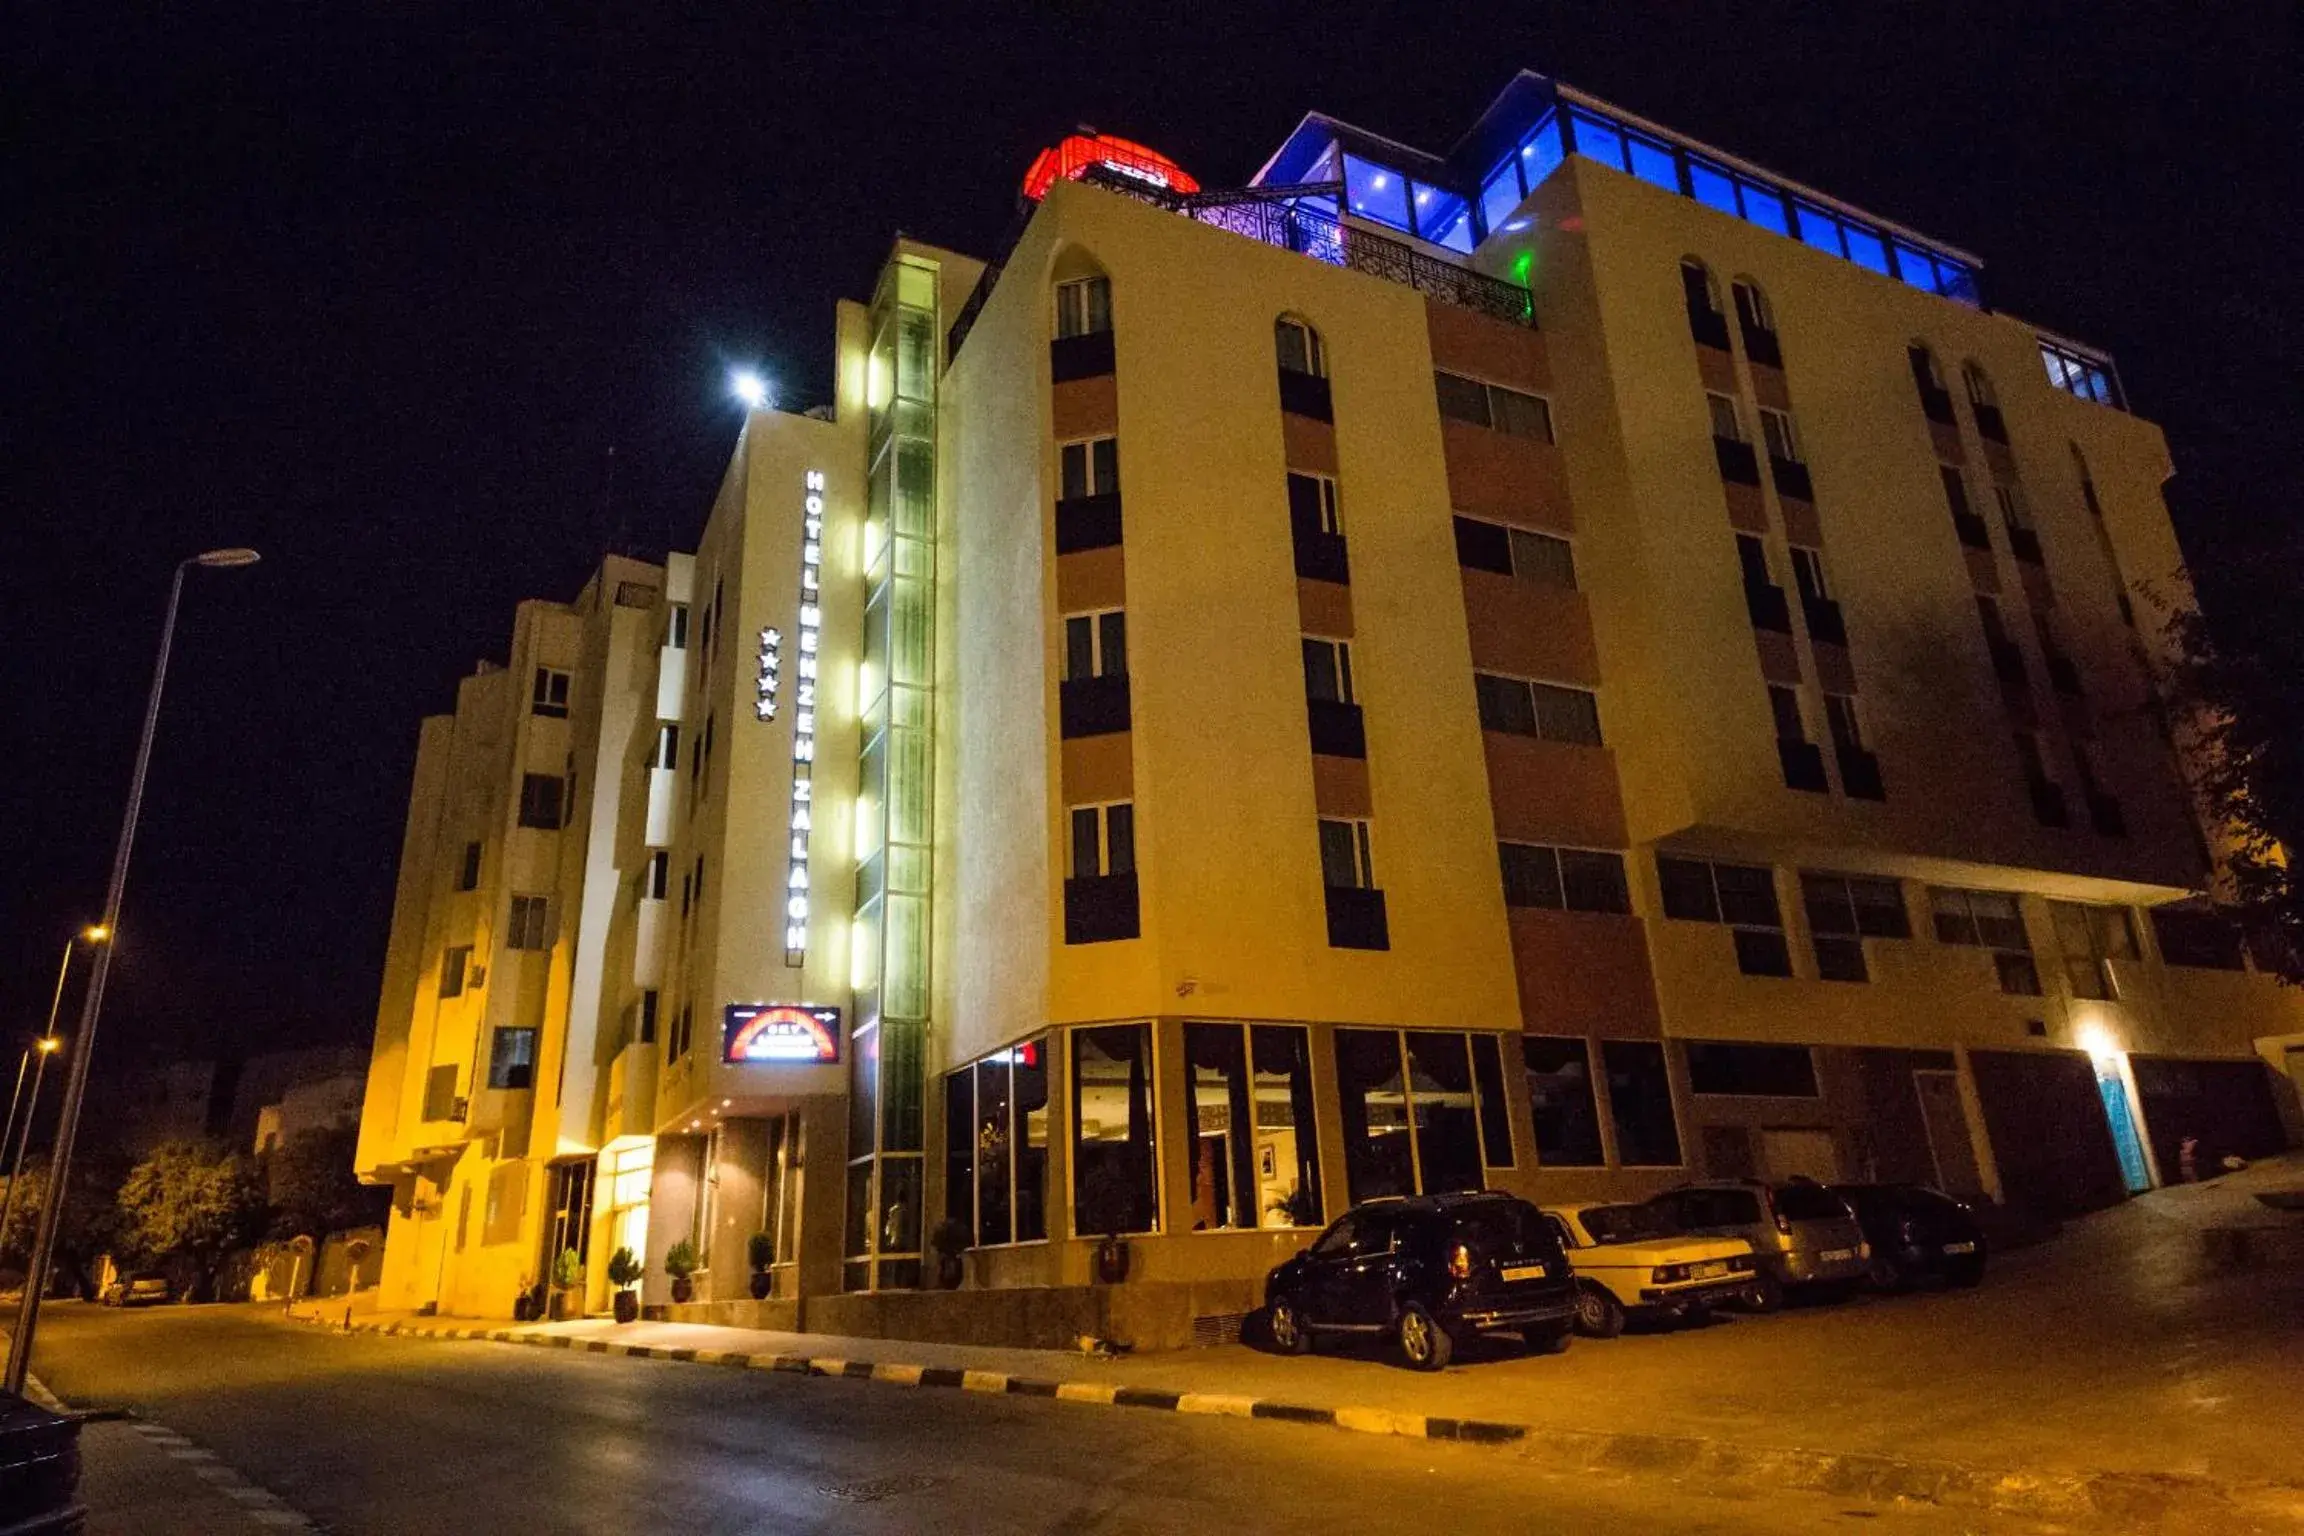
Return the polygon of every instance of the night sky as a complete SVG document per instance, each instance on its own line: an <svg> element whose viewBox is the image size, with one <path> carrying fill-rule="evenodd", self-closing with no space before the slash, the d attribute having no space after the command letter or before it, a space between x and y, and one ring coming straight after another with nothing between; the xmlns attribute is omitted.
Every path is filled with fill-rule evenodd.
<svg viewBox="0 0 2304 1536"><path fill-rule="evenodd" d="M654 553L693 542L734 438L727 367L757 363L793 409L828 396L833 300L862 297L896 232L990 255L1032 152L1082 122L1156 145L1214 187L1242 183L1308 108L1444 150L1518 67L1532 67L1982 255L1990 303L2114 350L2133 402L2171 437L2177 523L2208 594L2304 497L2304 283L2298 280L2304 61L2293 4L1699 4L1315 4L1304 7L1044 4L1010 7L758 4L692 23L660 5L543 7L584 21L473 20L495 6L170 7L167 19L40 3L13 11L0 110L5 272L0 455L9 764L0 916L0 1041L38 1027L64 936L99 910L169 568L219 543L259 546L262 566L192 575L107 1013L105 1056L368 1040L418 719L451 707L456 678L504 649L516 599L571 597L611 540Z"/></svg>

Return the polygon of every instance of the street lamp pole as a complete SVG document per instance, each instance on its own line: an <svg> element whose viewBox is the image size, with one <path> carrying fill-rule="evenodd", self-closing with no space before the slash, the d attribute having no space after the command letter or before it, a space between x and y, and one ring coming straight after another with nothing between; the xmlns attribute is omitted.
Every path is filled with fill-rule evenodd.
<svg viewBox="0 0 2304 1536"><path fill-rule="evenodd" d="M27 1376L41 1302L53 1261L62 1208L100 1011L115 944L108 941L97 948L71 1057L31 1264L28 1268L4 1377L6 1390L21 1394ZM233 568L254 564L260 556L252 549L230 548L209 551L179 562L172 577L140 739L100 924L108 937L116 935L128 869L157 723L185 571L190 567Z"/></svg>
<svg viewBox="0 0 2304 1536"><path fill-rule="evenodd" d="M21 1127L16 1130L15 1147L5 1191L0 1197L0 1241L4 1241L19 1189L28 1143L47 1064L62 1042L53 1034L53 1016L49 1033L28 1050L37 1052L38 1063L33 1075L32 1091Z"/></svg>

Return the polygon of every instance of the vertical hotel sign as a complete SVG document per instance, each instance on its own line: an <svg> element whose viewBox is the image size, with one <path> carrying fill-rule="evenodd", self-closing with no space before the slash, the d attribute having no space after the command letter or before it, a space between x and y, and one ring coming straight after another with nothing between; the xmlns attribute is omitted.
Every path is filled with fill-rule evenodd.
<svg viewBox="0 0 2304 1536"><path fill-rule="evenodd" d="M806 470L803 483L803 522L792 725L793 772L789 824L790 846L785 909L785 964L796 968L805 961L810 913L809 843L813 817L813 770L821 620L820 591L826 475L818 469ZM780 665L780 655L773 659L764 634L762 663L764 679L774 677L771 668ZM775 686L764 681L772 696Z"/></svg>

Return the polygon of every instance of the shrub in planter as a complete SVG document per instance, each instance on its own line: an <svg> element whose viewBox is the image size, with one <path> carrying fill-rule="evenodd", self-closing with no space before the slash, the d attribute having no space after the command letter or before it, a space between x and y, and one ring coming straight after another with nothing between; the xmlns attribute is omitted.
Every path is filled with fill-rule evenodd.
<svg viewBox="0 0 2304 1536"><path fill-rule="evenodd" d="M633 1288L644 1276L644 1268L628 1247L619 1247L610 1258L606 1275L614 1289L613 1303L616 1322L628 1323L637 1319L639 1312L639 1299Z"/></svg>
<svg viewBox="0 0 2304 1536"><path fill-rule="evenodd" d="M770 1271L774 1261L774 1241L765 1231L752 1234L748 1241L747 1252L750 1271L750 1294L754 1300L765 1299L772 1291L773 1279Z"/></svg>
<svg viewBox="0 0 2304 1536"><path fill-rule="evenodd" d="M700 1253L693 1241L683 1240L673 1245L667 1252L664 1261L665 1270L672 1282L672 1296L675 1303L685 1304L693 1299L692 1275L703 1266Z"/></svg>
<svg viewBox="0 0 2304 1536"><path fill-rule="evenodd" d="M936 1278L940 1288L958 1289L963 1279L965 1254L973 1244L973 1234L967 1225L954 1218L945 1218L932 1230L930 1241L937 1258Z"/></svg>
<svg viewBox="0 0 2304 1536"><path fill-rule="evenodd" d="M550 1307L552 1317L557 1320L581 1313L580 1289L583 1278L581 1261L574 1248L564 1248L554 1261Z"/></svg>

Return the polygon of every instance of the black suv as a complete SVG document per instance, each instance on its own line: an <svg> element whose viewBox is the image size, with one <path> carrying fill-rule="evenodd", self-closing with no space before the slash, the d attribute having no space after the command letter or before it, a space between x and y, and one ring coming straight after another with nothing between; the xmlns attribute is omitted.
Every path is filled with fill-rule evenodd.
<svg viewBox="0 0 2304 1536"><path fill-rule="evenodd" d="M1831 1190L1852 1208L1871 1248L1869 1278L1878 1290L1898 1290L1929 1277L1939 1278L1954 1287L1976 1286L1983 1277L1987 1254L1986 1238L1967 1204L1932 1188L1913 1184L1837 1185Z"/></svg>
<svg viewBox="0 0 2304 1536"><path fill-rule="evenodd" d="M1271 1271L1266 1280L1267 1327L1272 1344L1285 1353L1303 1353L1318 1334L1391 1334L1410 1365L1435 1371L1447 1363L1460 1339L1492 1331L1518 1332L1530 1352L1551 1352L1566 1345L1577 1303L1570 1265L1549 1222L1536 1207L1510 1194L1492 1192L1380 1199L1358 1206L1330 1225L1308 1249Z"/></svg>

